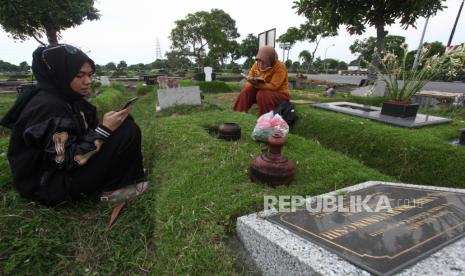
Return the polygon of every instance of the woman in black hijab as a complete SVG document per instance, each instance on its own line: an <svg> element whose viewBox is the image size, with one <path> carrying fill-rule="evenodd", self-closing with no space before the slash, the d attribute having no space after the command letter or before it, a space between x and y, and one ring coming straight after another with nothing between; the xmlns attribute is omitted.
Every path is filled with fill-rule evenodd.
<svg viewBox="0 0 465 276"><path fill-rule="evenodd" d="M106 199L115 200L115 196L132 196L142 193L149 184L142 181L144 176L141 149L141 134L139 128L128 114L131 108L106 113L99 125L95 108L83 98L89 93L95 64L83 51L69 45L59 44L36 49L33 54L32 70L38 84L36 89L26 90L18 98L15 104L2 120L1 124L12 129L8 154L8 158L12 172L14 184L21 195L48 205L53 205L66 201L73 201L94 193L103 192L107 195Z"/></svg>

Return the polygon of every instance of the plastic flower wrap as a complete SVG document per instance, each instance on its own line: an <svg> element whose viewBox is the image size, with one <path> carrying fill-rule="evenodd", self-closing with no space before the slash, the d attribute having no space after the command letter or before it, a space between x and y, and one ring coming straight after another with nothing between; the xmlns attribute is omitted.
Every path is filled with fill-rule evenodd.
<svg viewBox="0 0 465 276"><path fill-rule="evenodd" d="M267 142L269 137L273 136L273 135L277 134L284 138L286 137L289 131L289 127L285 120L278 114L275 114L271 111L265 114L264 114L258 118L257 123L251 135L253 140Z"/></svg>

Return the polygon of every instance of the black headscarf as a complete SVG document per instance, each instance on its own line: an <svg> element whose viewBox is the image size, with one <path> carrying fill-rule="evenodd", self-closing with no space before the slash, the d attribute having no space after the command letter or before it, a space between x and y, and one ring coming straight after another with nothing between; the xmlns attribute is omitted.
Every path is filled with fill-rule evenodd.
<svg viewBox="0 0 465 276"><path fill-rule="evenodd" d="M32 71L38 83L38 87L50 92L57 93L69 102L73 102L82 98L83 96L73 91L70 86L70 83L78 73L84 63L87 62L91 65L92 69L95 70L95 64L93 60L89 58L86 54L79 49L67 44L59 44L45 47L38 47L33 53Z"/></svg>
<svg viewBox="0 0 465 276"><path fill-rule="evenodd" d="M0 124L11 129L19 117L23 109L32 97L41 89L50 93L54 93L68 102L74 111L78 112L81 100L83 96L73 91L70 86L70 83L79 72L82 66L85 62L89 63L95 72L95 64L93 60L89 58L86 54L79 49L67 44L59 44L43 47L38 47L33 53L32 71L38 83L38 88L28 88L21 92L15 103L5 116L0 120Z"/></svg>

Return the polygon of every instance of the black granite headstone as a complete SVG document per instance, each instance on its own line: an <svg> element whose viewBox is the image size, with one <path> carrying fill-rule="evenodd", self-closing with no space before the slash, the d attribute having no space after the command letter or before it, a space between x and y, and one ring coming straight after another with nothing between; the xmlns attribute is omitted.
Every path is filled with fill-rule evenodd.
<svg viewBox="0 0 465 276"><path fill-rule="evenodd" d="M338 211L325 212L319 209L317 200L306 208L294 212L282 213L268 217L267 219L286 228L302 237L320 245L358 266L372 273L379 275L390 275L414 263L460 238L465 236L465 194L402 186L382 185L373 186L342 195L343 201L338 200L339 207ZM362 200L366 200L366 204L369 208L363 208ZM325 201L320 201L321 208ZM380 207L376 213L376 207Z"/></svg>

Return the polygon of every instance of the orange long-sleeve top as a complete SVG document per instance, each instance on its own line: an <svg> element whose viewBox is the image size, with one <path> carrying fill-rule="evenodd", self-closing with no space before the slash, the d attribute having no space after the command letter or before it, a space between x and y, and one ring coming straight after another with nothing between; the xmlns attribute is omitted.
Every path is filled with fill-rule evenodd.
<svg viewBox="0 0 465 276"><path fill-rule="evenodd" d="M246 85L252 86L258 89L276 91L284 94L289 96L288 79L288 73L285 64L278 60L277 60L271 69L264 71L258 70L258 65L256 62L249 71L248 77L252 78L259 76L265 80L265 83L253 83L247 82Z"/></svg>

